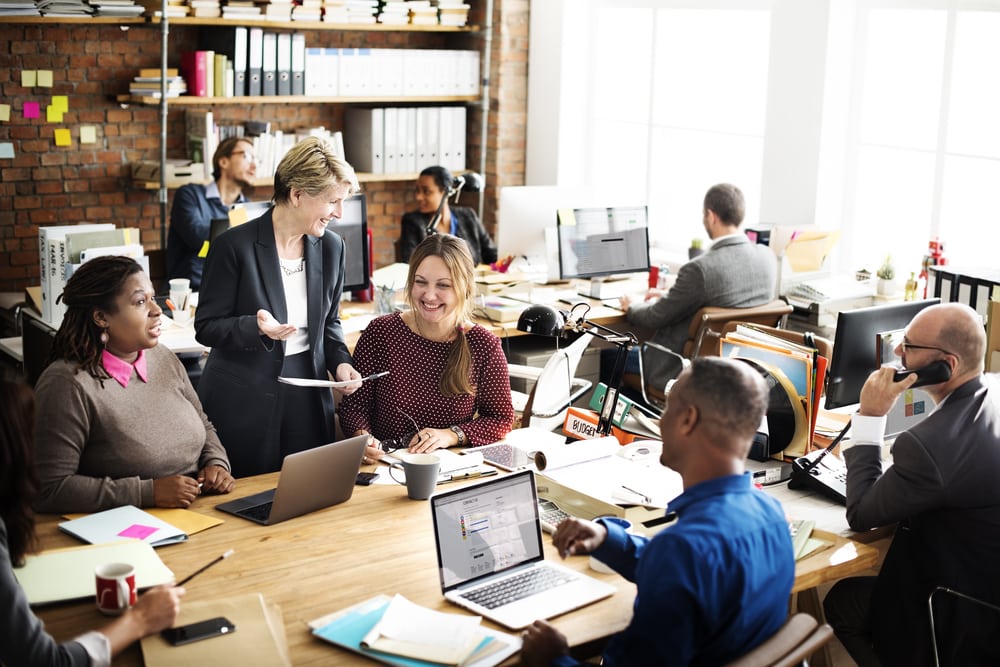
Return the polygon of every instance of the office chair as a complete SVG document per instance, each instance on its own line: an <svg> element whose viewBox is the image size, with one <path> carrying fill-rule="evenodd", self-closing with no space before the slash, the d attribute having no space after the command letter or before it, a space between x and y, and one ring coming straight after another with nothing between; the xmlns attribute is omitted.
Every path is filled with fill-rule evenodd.
<svg viewBox="0 0 1000 667"><path fill-rule="evenodd" d="M696 312L691 321L688 338L683 347L683 356L692 359L699 356L717 356L719 352L719 343L722 328L727 322L738 321L783 328L788 315L793 311L793 307L780 298L764 305L747 308L735 308L705 307Z"/></svg>
<svg viewBox="0 0 1000 667"><path fill-rule="evenodd" d="M677 378L690 361L684 357L661 345L648 341L641 344L639 359L640 371L638 379L638 387L641 393L643 402L653 416L659 417L662 413L666 406L666 388L671 381ZM628 377L626 381L634 386L634 379Z"/></svg>
<svg viewBox="0 0 1000 667"><path fill-rule="evenodd" d="M583 333L573 342L564 348L555 351L542 368L517 364L508 364L510 376L535 381L529 393L511 391L516 420L519 415L522 428L530 426L551 430L561 427L568 407L586 393L592 386L592 381L574 377L585 350L594 337Z"/></svg>
<svg viewBox="0 0 1000 667"><path fill-rule="evenodd" d="M729 663L724 667L781 667L808 666L808 658L832 639L833 633L832 627L825 623L821 624L811 615L804 613L796 613L788 619L777 632L763 643L743 656Z"/></svg>
<svg viewBox="0 0 1000 667"><path fill-rule="evenodd" d="M952 596L959 600L964 600L985 609L991 610L1000 614L1000 606L995 605L967 594L963 593L947 587L937 586L931 592L928 598L928 606L929 620L934 658L934 663L935 667L940 667L941 662L938 637L938 633L935 626L934 599L935 595L939 593ZM1000 616L998 616L996 626L1000 631Z"/></svg>

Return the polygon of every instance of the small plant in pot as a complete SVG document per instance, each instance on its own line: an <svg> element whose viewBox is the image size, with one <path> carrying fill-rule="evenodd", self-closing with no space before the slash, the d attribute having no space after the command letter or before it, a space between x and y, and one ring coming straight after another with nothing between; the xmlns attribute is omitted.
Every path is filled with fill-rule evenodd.
<svg viewBox="0 0 1000 667"><path fill-rule="evenodd" d="M886 296L894 294L896 289L894 281L895 271L891 259L891 255L887 255L881 266L879 268L876 274L878 278L877 293L882 296Z"/></svg>

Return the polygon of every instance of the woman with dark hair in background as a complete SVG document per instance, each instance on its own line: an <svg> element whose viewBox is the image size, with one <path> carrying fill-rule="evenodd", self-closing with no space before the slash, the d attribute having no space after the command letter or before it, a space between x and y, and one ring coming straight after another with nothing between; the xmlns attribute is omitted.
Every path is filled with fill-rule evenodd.
<svg viewBox="0 0 1000 667"><path fill-rule="evenodd" d="M444 198L441 216L434 231L441 234L449 234L465 240L475 265L497 262L497 249L473 209L459 206L451 207L446 199L454 181L452 173L442 166L431 166L420 172L416 187L416 198L418 210L405 213L401 221L400 246L401 261L409 262L414 249L427 235L427 228Z"/></svg>
<svg viewBox="0 0 1000 667"><path fill-rule="evenodd" d="M184 589L171 586L157 587L144 594L132 608L110 624L60 644L45 632L42 622L35 616L22 589L14 577L12 568L22 564L35 545L34 520L31 507L36 485L32 462L32 429L35 415L33 398L29 387L0 379L0 609L4 610L0 627L0 665L31 667L110 665L110 659L136 640L172 626L178 612Z"/></svg>
<svg viewBox="0 0 1000 667"><path fill-rule="evenodd" d="M141 507L186 507L203 492L227 493L235 487L227 455L201 405L183 366L172 351L159 344L162 309L154 302L151 282L138 263L129 257L111 256L89 260L72 274L61 297L68 309L54 339L50 362L37 381L38 421L36 432L36 464L40 490L35 509L45 512L92 512L129 504Z"/></svg>
<svg viewBox="0 0 1000 667"><path fill-rule="evenodd" d="M390 375L365 384L356 393L342 400L339 413L344 434L371 434L374 439L365 456L367 463L382 457L378 441L394 438L397 444L414 452L426 452L445 447L481 445L498 441L510 430L513 418L508 369L498 336L470 321L475 269L466 244L454 236L439 234L427 238L415 249L409 266L406 297L410 309L376 318L363 332L354 351L358 370L366 375L387 370Z"/></svg>

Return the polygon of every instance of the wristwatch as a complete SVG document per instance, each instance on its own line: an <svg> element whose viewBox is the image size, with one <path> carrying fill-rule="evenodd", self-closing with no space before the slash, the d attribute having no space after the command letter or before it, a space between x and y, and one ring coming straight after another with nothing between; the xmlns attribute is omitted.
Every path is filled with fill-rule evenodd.
<svg viewBox="0 0 1000 667"><path fill-rule="evenodd" d="M467 437L463 430L457 425L455 425L448 427L458 436L458 446L465 446L467 442Z"/></svg>

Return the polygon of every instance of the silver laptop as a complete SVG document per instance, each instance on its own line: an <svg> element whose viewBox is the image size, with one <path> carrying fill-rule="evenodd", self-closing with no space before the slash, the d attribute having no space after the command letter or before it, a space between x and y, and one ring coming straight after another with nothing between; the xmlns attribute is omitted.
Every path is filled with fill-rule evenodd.
<svg viewBox="0 0 1000 667"><path fill-rule="evenodd" d="M531 471L523 471L433 496L431 506L442 592L447 600L512 629L520 629L539 619L550 618L610 596L617 589L601 581L544 559L534 476Z"/></svg>
<svg viewBox="0 0 1000 667"><path fill-rule="evenodd" d="M276 488L217 505L217 509L263 525L271 525L346 501L351 497L368 439L366 434L288 455L284 459Z"/></svg>

